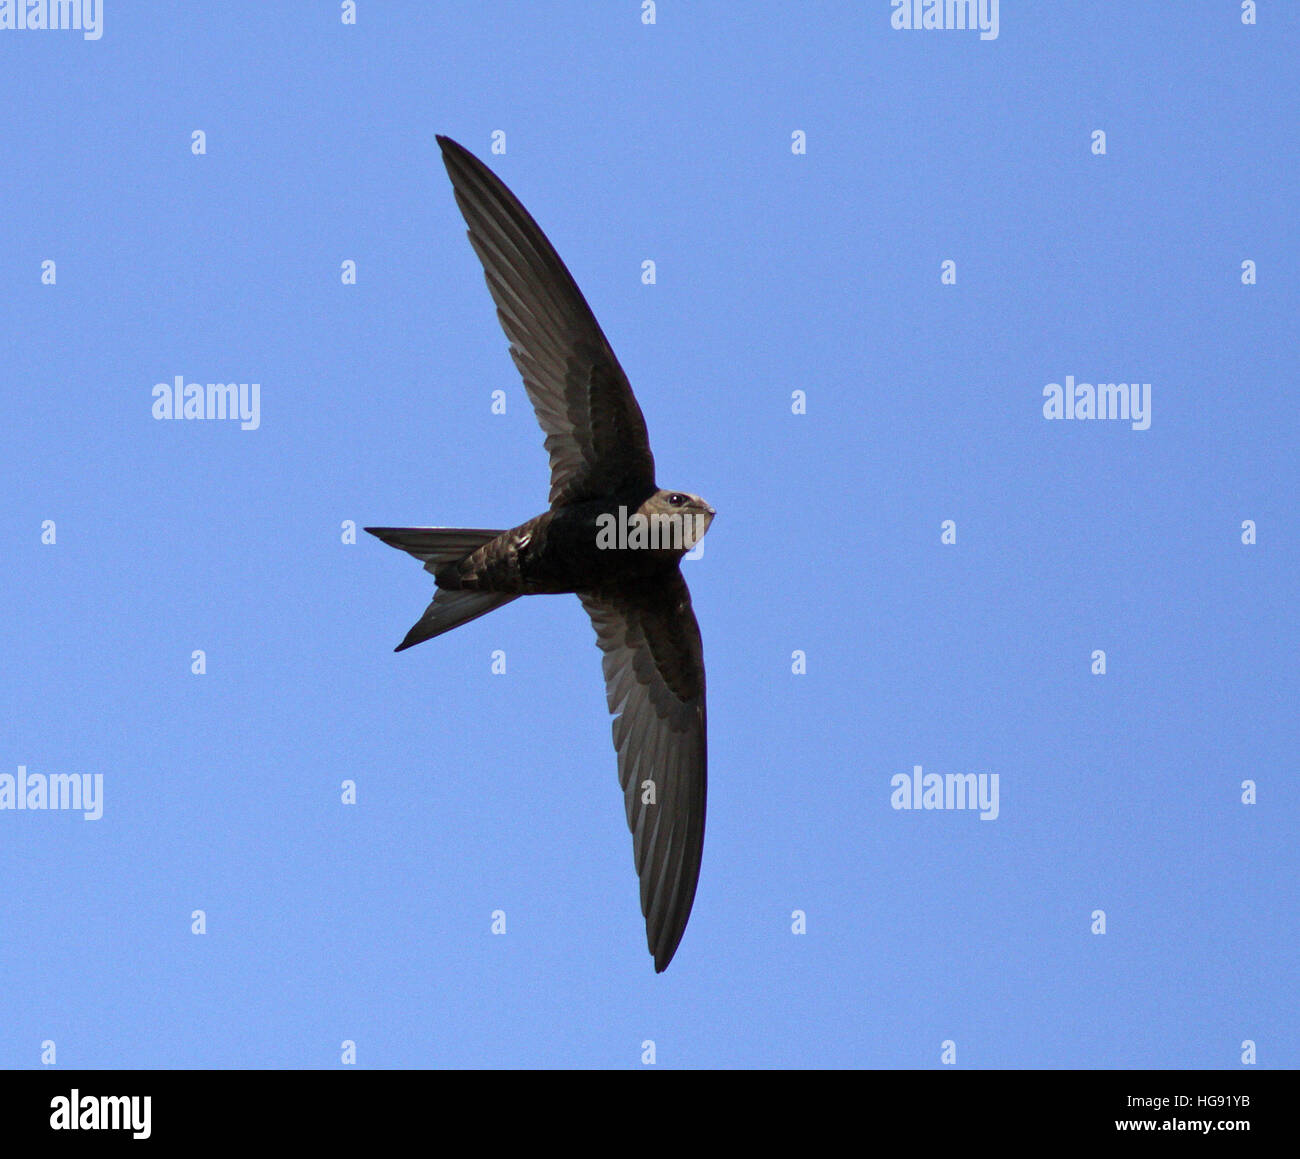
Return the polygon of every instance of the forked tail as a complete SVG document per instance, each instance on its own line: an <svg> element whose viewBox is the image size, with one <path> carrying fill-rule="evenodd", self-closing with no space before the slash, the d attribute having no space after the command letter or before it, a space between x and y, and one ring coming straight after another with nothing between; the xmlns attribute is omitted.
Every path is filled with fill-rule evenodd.
<svg viewBox="0 0 1300 1159"><path fill-rule="evenodd" d="M424 562L426 570L433 574L440 565L459 560L501 534L501 530L450 528L391 528L367 527L367 531L391 546L405 551ZM394 651L401 651L486 614L516 598L514 594L439 589L421 618L410 630Z"/></svg>

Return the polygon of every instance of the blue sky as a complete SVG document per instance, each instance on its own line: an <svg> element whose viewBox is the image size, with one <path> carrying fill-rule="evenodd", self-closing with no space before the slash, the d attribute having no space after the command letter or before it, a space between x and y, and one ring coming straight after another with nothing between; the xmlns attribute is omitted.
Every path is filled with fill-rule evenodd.
<svg viewBox="0 0 1300 1159"><path fill-rule="evenodd" d="M4 395L0 775L102 775L102 815L0 807L0 1065L90 1067L335 1067L350 1040L359 1067L640 1066L649 1040L659 1067L921 1067L1015 1067L1217 1067L1298 1065L1296 399L1300 8L1267 3L1251 27L1235 3L1001 3L998 33L892 29L889 1L660 5L650 26L637 2L361 4L353 28L334 3L106 3L101 35L0 28L0 276L8 336L0 351ZM531 210L577 278L638 393L664 485L703 494L719 511L701 559L684 564L704 638L709 677L710 808L700 889L681 949L662 977L647 956L594 636L576 598L530 598L400 656L392 652L433 591L416 563L365 535L343 543L344 524L511 526L545 509L547 459L433 141L441 131L486 159ZM259 383L259 423L155 420L153 386L185 381ZM1067 382L1149 384L1149 425L1045 418L1043 388ZM998 813L892 807L893 779L922 770L998 778Z"/></svg>

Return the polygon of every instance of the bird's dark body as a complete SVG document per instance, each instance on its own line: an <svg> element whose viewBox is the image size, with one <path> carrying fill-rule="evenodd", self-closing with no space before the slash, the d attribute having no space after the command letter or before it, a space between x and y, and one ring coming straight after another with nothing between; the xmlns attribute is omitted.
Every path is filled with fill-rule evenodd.
<svg viewBox="0 0 1300 1159"><path fill-rule="evenodd" d="M395 650L404 651L528 595L576 593L592 622L599 648L627 821L631 833L647 940L657 971L665 970L676 951L691 912L699 875L705 828L707 766L705 677L701 637L679 561L707 530L715 510L697 495L659 489L644 419L625 374L575 281L531 215L488 167L456 143L439 136L444 161L524 385L545 435L551 469L550 510L510 530L450 527L369 527L371 534L420 560L436 581L435 597Z"/></svg>
<svg viewBox="0 0 1300 1159"><path fill-rule="evenodd" d="M524 595L593 592L661 577L676 568L684 551L669 549L650 550L600 546L601 519L616 521L637 509L646 496L634 494L605 500L595 500L551 510L505 532L463 558L438 566L434 573L438 586L446 590L466 590Z"/></svg>

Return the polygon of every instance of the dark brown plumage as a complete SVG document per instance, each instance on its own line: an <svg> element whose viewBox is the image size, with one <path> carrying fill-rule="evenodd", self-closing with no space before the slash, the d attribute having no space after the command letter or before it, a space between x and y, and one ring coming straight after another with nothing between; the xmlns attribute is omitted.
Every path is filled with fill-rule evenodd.
<svg viewBox="0 0 1300 1159"><path fill-rule="evenodd" d="M439 588L425 613L398 647L399 651L481 616L523 594L576 593L591 617L600 646L613 732L649 944L657 972L665 969L677 949L693 905L703 845L707 777L705 682L701 637L678 561L708 528L715 511L698 496L659 489L644 420L624 372L577 285L535 221L490 169L451 139L439 136L443 158L529 399L543 428L551 467L550 510L513 529L366 528L381 539L423 560ZM650 534L610 537L610 529L638 521Z"/></svg>

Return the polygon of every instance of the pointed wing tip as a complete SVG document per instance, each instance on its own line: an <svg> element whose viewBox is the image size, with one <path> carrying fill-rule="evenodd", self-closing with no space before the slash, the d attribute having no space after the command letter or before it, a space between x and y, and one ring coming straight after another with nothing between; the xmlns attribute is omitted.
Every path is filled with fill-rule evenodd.
<svg viewBox="0 0 1300 1159"><path fill-rule="evenodd" d="M385 527L366 527L362 529L389 546L401 549L402 545L394 540L393 536L396 531L402 530L400 529Z"/></svg>
<svg viewBox="0 0 1300 1159"><path fill-rule="evenodd" d="M469 155L468 151L456 141L448 136L441 134L434 134L445 160L450 156Z"/></svg>
<svg viewBox="0 0 1300 1159"><path fill-rule="evenodd" d="M655 972L659 974L663 973L673 960L680 945L685 928L684 923L675 940L661 944L657 949L651 945L650 951L654 958Z"/></svg>

